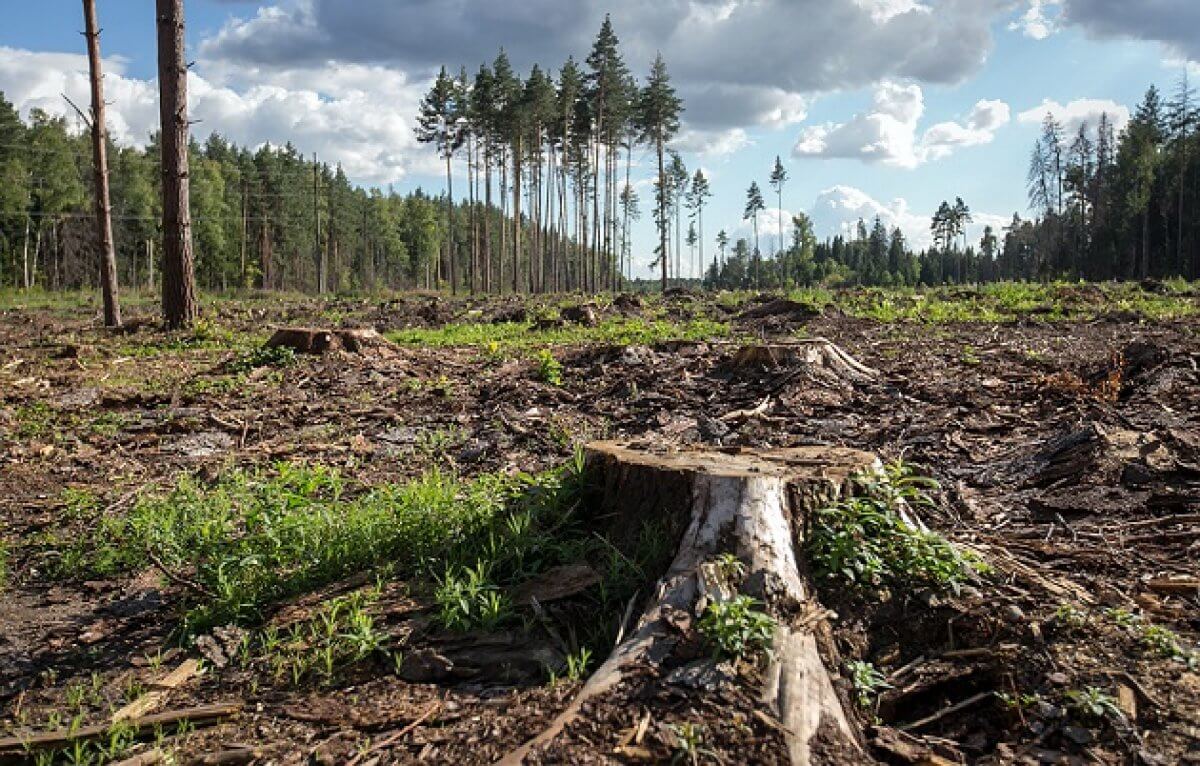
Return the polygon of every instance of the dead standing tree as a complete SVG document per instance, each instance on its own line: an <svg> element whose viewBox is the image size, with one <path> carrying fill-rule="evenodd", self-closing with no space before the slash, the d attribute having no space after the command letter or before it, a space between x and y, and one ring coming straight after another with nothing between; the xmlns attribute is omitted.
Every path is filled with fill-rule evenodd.
<svg viewBox="0 0 1200 766"><path fill-rule="evenodd" d="M187 65L185 53L183 0L156 0L159 87L160 91L161 163L163 202L163 231L164 245L162 275L162 306L164 322L168 328L176 329L190 326L196 318L197 310L189 204L189 169L188 156L189 128L187 102Z"/></svg>
<svg viewBox="0 0 1200 766"><path fill-rule="evenodd" d="M91 83L91 132L93 147L95 186L95 203L99 256L100 277L103 296L104 322L106 327L118 327L121 323L121 313L119 300L112 225L107 156L107 138L102 68L95 0L83 0L83 4Z"/></svg>

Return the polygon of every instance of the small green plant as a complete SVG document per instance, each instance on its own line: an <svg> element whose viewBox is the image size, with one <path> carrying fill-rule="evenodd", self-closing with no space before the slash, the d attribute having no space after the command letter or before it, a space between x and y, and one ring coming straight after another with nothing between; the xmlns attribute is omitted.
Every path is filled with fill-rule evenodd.
<svg viewBox="0 0 1200 766"><path fill-rule="evenodd" d="M228 363L227 368L232 373L246 373L260 367L270 367L281 368L294 365L296 361L295 351L289 346L264 346L252 350L241 355Z"/></svg>
<svg viewBox="0 0 1200 766"><path fill-rule="evenodd" d="M698 623L698 629L716 657L742 657L748 655L756 655L767 650L775 629L775 621L771 616L757 609L759 602L749 596L739 595L730 600L722 602L712 602L708 604Z"/></svg>
<svg viewBox="0 0 1200 766"><path fill-rule="evenodd" d="M886 678L872 663L864 661L849 661L847 666L855 692L855 700L861 708L870 708L879 692L892 686L886 682Z"/></svg>
<svg viewBox="0 0 1200 766"><path fill-rule="evenodd" d="M576 682L580 681L585 677L592 658L592 653L590 649L586 647L580 647L577 652L567 655L566 660L567 665L566 672L566 677L569 681Z"/></svg>
<svg viewBox="0 0 1200 766"><path fill-rule="evenodd" d="M920 584L954 590L974 575L988 569L974 554L960 549L943 537L908 520L902 509L933 504L925 490L937 486L933 480L918 476L909 466L893 462L883 474L871 473L857 477L864 494L837 502L818 511L808 545L810 559L818 576L827 580L841 580L857 588L891 585L907 589Z"/></svg>
<svg viewBox="0 0 1200 766"><path fill-rule="evenodd" d="M718 570L725 579L730 582L735 582L740 580L745 576L746 570L746 565L736 555L729 553L723 553L718 556L716 563Z"/></svg>
<svg viewBox="0 0 1200 766"><path fill-rule="evenodd" d="M537 377L544 382L554 386L561 386L563 382L563 369L562 365L548 349L542 349L537 354L536 360L537 364Z"/></svg>
<svg viewBox="0 0 1200 766"><path fill-rule="evenodd" d="M1116 699L1097 687L1090 686L1080 690L1070 690L1065 693L1068 708L1084 718L1121 720L1125 717L1118 705Z"/></svg>
<svg viewBox="0 0 1200 766"><path fill-rule="evenodd" d="M491 578L492 564L480 560L474 567L456 568L451 566L440 580L435 596L438 607L437 620L448 630L464 632L476 629L491 631L500 625L511 614L507 599Z"/></svg>
<svg viewBox="0 0 1200 766"><path fill-rule="evenodd" d="M1085 626L1087 622L1087 615L1084 611L1073 605L1068 603L1062 603L1055 611L1054 618L1057 623L1069 629L1079 629Z"/></svg>
<svg viewBox="0 0 1200 766"><path fill-rule="evenodd" d="M703 756L713 757L715 753L704 745L704 731L702 725L687 722L676 724L670 724L669 727L675 738L675 744L671 764L686 764L694 766L700 763Z"/></svg>

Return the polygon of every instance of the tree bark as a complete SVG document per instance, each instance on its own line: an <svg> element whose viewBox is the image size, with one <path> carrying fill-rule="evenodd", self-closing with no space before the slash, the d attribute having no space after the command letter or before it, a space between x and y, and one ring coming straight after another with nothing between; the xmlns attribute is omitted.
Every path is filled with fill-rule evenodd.
<svg viewBox="0 0 1200 766"><path fill-rule="evenodd" d="M797 557L811 515L847 491L854 473L879 469L878 459L867 453L843 448L815 447L769 450L662 452L622 443L598 442L587 447L587 469L596 487L603 487L599 513L612 516L613 529L638 528L634 520L652 514L684 514L687 524L672 565L658 583L632 634L618 645L603 665L590 677L578 695L548 727L499 763L515 766L562 735L568 724L583 714L584 704L604 694L622 694L621 685L640 665L662 663L681 641L680 615L700 616L709 602L729 600L740 591L761 601L775 618L777 625L761 698L783 724L790 764L872 763L861 747L860 737L844 710L819 649L829 629ZM739 582L715 565L721 554L734 554L746 568Z"/></svg>
<svg viewBox="0 0 1200 766"><path fill-rule="evenodd" d="M196 319L197 311L189 202L189 163L188 159L189 131L187 96L187 65L185 50L183 0L156 0L159 87L160 91L161 165L163 201L163 230L164 246L162 276L162 307L164 322L169 329L189 327Z"/></svg>
<svg viewBox="0 0 1200 766"><path fill-rule="evenodd" d="M107 157L105 110L99 36L95 0L83 0L91 86L91 118L95 187L95 204L99 253L99 268L103 299L104 324L108 327L118 327L122 323L118 291L115 254L113 238Z"/></svg>

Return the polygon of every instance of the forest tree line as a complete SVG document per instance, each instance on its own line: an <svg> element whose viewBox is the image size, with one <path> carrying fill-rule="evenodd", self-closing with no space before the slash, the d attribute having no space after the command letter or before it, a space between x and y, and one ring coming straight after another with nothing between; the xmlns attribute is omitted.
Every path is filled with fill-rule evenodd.
<svg viewBox="0 0 1200 766"><path fill-rule="evenodd" d="M899 228L888 229L878 217L871 226L861 219L852 233L817 242L807 215L794 215L789 238L779 235L779 245L765 257L759 245L758 216L766 207L757 182L747 192L745 219L753 221L754 235L731 244L724 230L717 234L718 253L706 269L705 286L732 289L820 284L907 285L1054 279L1120 280L1180 277L1200 280L1200 216L1195 205L1200 197L1200 109L1185 72L1172 96L1165 101L1157 87L1151 85L1126 126L1118 134L1109 115L1103 113L1094 126L1084 122L1069 136L1055 116L1047 114L1030 157L1027 178L1030 219L1014 213L1010 224L1001 230L986 226L978 243L968 242L967 225L973 222L970 208L961 198L940 204L930 223L932 246L913 253ZM769 184L780 196L788 174L777 157Z"/></svg>
<svg viewBox="0 0 1200 766"><path fill-rule="evenodd" d="M709 287L736 289L818 284L908 285L1064 278L1105 279L1200 277L1200 218L1194 209L1200 190L1200 111L1185 77L1168 99L1152 86L1119 134L1107 114L1070 135L1048 114L1030 158L1027 189L1032 215L968 241L971 210L961 198L941 205L930 223L932 245L915 252L899 229L860 220L851 232L819 241L806 214L795 215L785 231L760 231L758 217L768 204L757 182L747 191L745 215L754 235L733 241L721 230L706 253L703 215L712 191L702 171L690 172L671 145L682 109L659 58L642 88L620 58L617 38L607 19L583 67L569 59L554 78L535 65L526 79L517 78L503 51L474 75L441 72L421 105L417 137L436 146L453 180L453 162L465 164L468 190L433 194L355 187L340 168L303 155L293 146L238 147L216 134L191 146L191 197L198 283L208 290L251 286L321 292L424 287L490 291L610 290L632 285L636 258L630 230L642 214L631 176L634 150L648 146L658 160L652 214L659 235L654 257L663 283L702 280ZM34 109L26 123L0 93L0 285L70 289L96 284L89 143L67 120ZM156 278L161 208L157 135L142 149L109 145L113 219L120 282L151 286ZM766 182L782 215L788 171L778 157Z"/></svg>

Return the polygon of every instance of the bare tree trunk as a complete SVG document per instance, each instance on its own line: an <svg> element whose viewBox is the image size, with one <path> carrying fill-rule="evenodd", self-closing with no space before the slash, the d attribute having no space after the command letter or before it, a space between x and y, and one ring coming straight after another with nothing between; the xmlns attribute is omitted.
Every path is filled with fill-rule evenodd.
<svg viewBox="0 0 1200 766"><path fill-rule="evenodd" d="M492 239L491 235L492 229L491 217L492 211L492 159L489 139L484 148L484 198L483 245L484 249L483 258L483 289L485 293L490 293L492 288L491 269L491 245Z"/></svg>
<svg viewBox="0 0 1200 766"><path fill-rule="evenodd" d="M519 279L520 269L519 264L521 245L521 199L523 152L522 140L519 135L514 148L513 163L513 186L512 190L513 200L513 236L512 289L514 294L519 293Z"/></svg>
<svg viewBox="0 0 1200 766"><path fill-rule="evenodd" d="M121 318L111 217L111 208L107 159L105 109L99 37L95 0L83 0L90 75L92 104L91 109L93 154L95 185L95 205L100 264L99 268L103 299L104 322L106 327L118 327L121 323Z"/></svg>
<svg viewBox="0 0 1200 766"><path fill-rule="evenodd" d="M24 239L22 255L23 288L28 291L32 284L31 280L32 276L30 267L29 254L29 237L31 216L26 216L24 231Z"/></svg>
<svg viewBox="0 0 1200 766"><path fill-rule="evenodd" d="M457 294L457 267L455 253L454 222L454 204L452 178L452 157L448 151L445 156L447 179L448 234L447 253L449 277L452 295Z"/></svg>
<svg viewBox="0 0 1200 766"><path fill-rule="evenodd" d="M176 329L190 326L195 320L197 312L189 203L189 187L187 83L187 65L185 49L183 0L156 0L158 40L158 70L160 93L161 158L163 210L164 259L162 281L162 308L164 321L168 328Z"/></svg>

